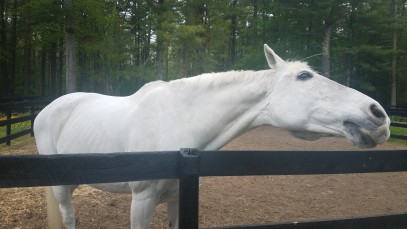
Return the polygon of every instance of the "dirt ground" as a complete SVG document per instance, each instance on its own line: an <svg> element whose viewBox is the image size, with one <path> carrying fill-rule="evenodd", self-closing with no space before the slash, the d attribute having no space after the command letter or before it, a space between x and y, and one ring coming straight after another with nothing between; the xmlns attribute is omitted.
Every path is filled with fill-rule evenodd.
<svg viewBox="0 0 407 229"><path fill-rule="evenodd" d="M200 226L204 228L218 226L249 224L260 224L291 221L373 215L407 212L407 173L385 173L381 174L370 174L290 176L225 177L207 178L202 179L200 195ZM86 186L82 186L74 192L74 207L76 208L77 228L129 228L130 200L130 195L111 194L99 191ZM12 189L0 189L0 228L46 228L46 213L43 188L16 188ZM238 138L226 146L226 150L359 150L342 138L327 138L312 142L305 141L291 137L287 132L272 127L260 127ZM166 205L159 205L156 210L151 229L167 228ZM36 151L35 145L31 139L31 144L2 151L1 154L29 154ZM387 143L376 149L407 149L407 146Z"/></svg>

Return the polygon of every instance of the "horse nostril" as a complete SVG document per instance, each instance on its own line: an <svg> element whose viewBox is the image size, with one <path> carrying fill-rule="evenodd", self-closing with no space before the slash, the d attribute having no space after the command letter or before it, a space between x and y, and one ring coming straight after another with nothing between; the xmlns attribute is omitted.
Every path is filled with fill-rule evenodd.
<svg viewBox="0 0 407 229"><path fill-rule="evenodd" d="M386 115L382 109L376 105L375 104L371 104L373 105L370 105L370 110L374 116L375 117L382 120L385 120L386 116Z"/></svg>

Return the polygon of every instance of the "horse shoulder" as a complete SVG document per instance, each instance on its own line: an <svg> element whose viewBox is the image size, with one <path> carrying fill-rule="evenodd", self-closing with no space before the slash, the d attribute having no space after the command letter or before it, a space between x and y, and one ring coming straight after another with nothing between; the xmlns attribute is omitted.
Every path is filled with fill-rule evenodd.
<svg viewBox="0 0 407 229"><path fill-rule="evenodd" d="M155 81L149 83L145 85L138 91L130 97L130 102L134 108L133 112L137 113L141 112L151 116L148 112L156 108L163 108L164 105L168 103L168 101L172 99L174 95L174 91L171 87L169 83L164 81Z"/></svg>
<svg viewBox="0 0 407 229"><path fill-rule="evenodd" d="M145 95L152 91L153 91L158 88L160 88L160 86L163 86L168 83L164 81L152 81L154 82L150 82L141 87L141 88L132 95L129 97L137 98L141 98Z"/></svg>
<svg viewBox="0 0 407 229"><path fill-rule="evenodd" d="M174 87L170 83L164 82L157 83L154 83L143 89L143 93L141 93L136 97L132 97L133 101L131 102L134 106L130 113L130 120L133 124L130 128L128 136L129 139L133 139L133 141L129 141L129 151L146 150L158 150L171 148L172 145L180 145L173 139L179 139L177 132L182 132L183 126L186 124L183 121L183 117L187 113L180 104L184 103L184 99L181 99L183 92Z"/></svg>

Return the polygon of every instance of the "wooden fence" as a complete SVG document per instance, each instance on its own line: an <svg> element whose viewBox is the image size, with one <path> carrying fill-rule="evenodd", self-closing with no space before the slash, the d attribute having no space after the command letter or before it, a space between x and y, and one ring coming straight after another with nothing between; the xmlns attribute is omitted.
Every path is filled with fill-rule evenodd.
<svg viewBox="0 0 407 229"><path fill-rule="evenodd" d="M407 107L385 107L386 113L390 116L404 117L402 118L406 120L407 120ZM392 122L391 125L392 127L407 128L407 123ZM399 139L403 140L407 140L407 136L405 135L400 135L391 133L391 138Z"/></svg>
<svg viewBox="0 0 407 229"><path fill-rule="evenodd" d="M37 114L48 104L53 100L51 99L40 99L42 100L27 101L13 102L9 102L0 104L0 118L2 113L6 119L0 121L0 127L6 126L5 131L5 136L0 138L0 144L5 143L9 146L11 144L11 140L18 138L25 135L30 134L33 136L33 126L34 120ZM29 127L18 132L12 134L12 125L19 123L25 122L30 121ZM16 114L24 114L21 116L14 118L11 116L15 113Z"/></svg>
<svg viewBox="0 0 407 229"><path fill-rule="evenodd" d="M199 177L214 176L280 175L370 173L407 171L407 151L331 151L327 152L319 151L208 151L200 152L194 149L181 149L180 151L94 154L36 156L29 155L23 156L0 156L0 188L97 183L134 181L139 180L164 179L180 179L180 229L198 229ZM309 228L407 228L407 213L388 215L372 216L361 218L354 218L299 222L268 225L250 225L230 227L223 227L223 229L241 228L256 229Z"/></svg>

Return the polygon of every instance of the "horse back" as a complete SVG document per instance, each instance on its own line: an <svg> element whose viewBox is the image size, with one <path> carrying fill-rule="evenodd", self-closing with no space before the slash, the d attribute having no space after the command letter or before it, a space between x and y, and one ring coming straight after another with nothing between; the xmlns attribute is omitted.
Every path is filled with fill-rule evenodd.
<svg viewBox="0 0 407 229"><path fill-rule="evenodd" d="M54 101L40 112L35 120L34 129L38 149L40 154L92 153L121 152L133 149L128 141L137 142L142 140L138 139L130 139L131 132L142 132L149 128L145 120L145 116L152 116L144 109L140 109L140 106L144 107L150 107L152 103L161 101L161 99L156 97L161 93L152 92L158 90L167 83L160 81L147 84L134 94L126 97L117 97L91 93L74 93L63 96Z"/></svg>
<svg viewBox="0 0 407 229"><path fill-rule="evenodd" d="M82 104L86 103L102 95L100 95L93 93L73 93L71 94L65 95L58 98L51 103L42 110L37 116L34 122L34 132L38 150L40 154L46 155L51 154L58 154L56 145L61 133L69 119L77 108Z"/></svg>

